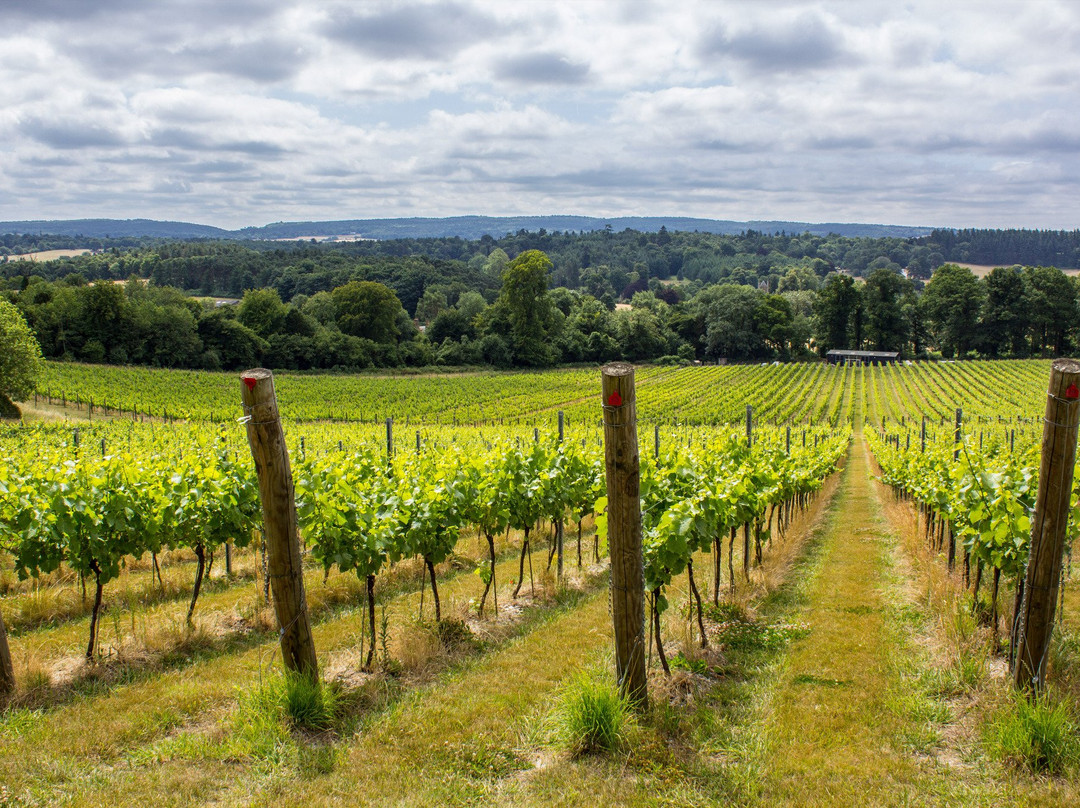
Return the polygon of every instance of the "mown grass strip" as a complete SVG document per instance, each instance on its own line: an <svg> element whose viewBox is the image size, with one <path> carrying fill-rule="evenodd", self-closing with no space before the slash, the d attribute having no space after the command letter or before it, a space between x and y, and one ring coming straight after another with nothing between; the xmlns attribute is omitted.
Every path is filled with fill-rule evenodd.
<svg viewBox="0 0 1080 808"><path fill-rule="evenodd" d="M76 795L96 790L102 765L111 769L132 752L196 723L219 720L236 707L239 688L253 685L270 662L278 656L276 635L261 634L257 645L228 649L224 655L196 658L181 668L164 672L147 671L129 684L114 684L57 710L10 714L0 724L0 778L13 794L24 793L49 803L62 795ZM359 608L348 609L313 627L320 660L332 660L356 647L364 618ZM447 613L462 611L477 589L477 579L470 568L450 577L440 587ZM385 602L390 627L396 634L408 626L418 614L419 593L412 591ZM508 558L498 566L499 580L509 582L516 573L517 558ZM544 568L546 549L534 553L537 570Z"/></svg>

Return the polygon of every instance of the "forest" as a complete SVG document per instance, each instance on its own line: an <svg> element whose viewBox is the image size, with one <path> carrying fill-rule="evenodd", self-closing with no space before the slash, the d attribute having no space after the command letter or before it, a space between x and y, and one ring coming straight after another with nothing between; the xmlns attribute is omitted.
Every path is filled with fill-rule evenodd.
<svg viewBox="0 0 1080 808"><path fill-rule="evenodd" d="M0 265L1 292L28 318L46 357L69 360L228 370L260 364L276 368L352 370L370 367L457 366L533 367L620 359L677 362L807 360L835 348L895 349L907 357L1021 357L1065 354L1077 343L1077 282L1054 267L1080 264L1080 239L1074 231L938 231L921 238L859 238L746 231L736 236L661 230L657 232L518 232L504 237L412 239L335 243L136 239L87 243L93 254L41 263L7 261ZM9 252L80 246L76 237L7 235L0 242ZM1013 259L981 278L951 261L996 263L996 255Z"/></svg>

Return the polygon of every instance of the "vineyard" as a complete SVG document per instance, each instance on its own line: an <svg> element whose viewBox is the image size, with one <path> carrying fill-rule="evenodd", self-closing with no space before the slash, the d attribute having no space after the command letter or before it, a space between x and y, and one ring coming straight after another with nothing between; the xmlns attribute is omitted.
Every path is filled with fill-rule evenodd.
<svg viewBox="0 0 1080 808"><path fill-rule="evenodd" d="M14 680L0 722L0 804L189 802L349 804L614 802L624 781L627 804L748 804L810 801L767 781L761 733L786 709L783 688L807 683L784 678L784 655L827 643L810 606L813 588L844 579L827 548L877 527L852 504L858 486L871 486L895 532L864 562L873 567L902 552L959 605L893 638L911 659L922 659L916 638L953 620L970 650L981 641L978 685L931 691L945 705L932 720L905 706L894 720L934 736L917 750L925 758L948 746L944 728L1006 658L1029 549L1049 361L1023 361L844 367L816 364L636 369L636 386L650 713L635 726L628 763L565 752L555 707L610 668L607 511L598 370L340 377L284 373L275 380L295 489L305 600L324 686L298 707L302 687L282 672L259 483L245 428L237 375L50 363L22 422L0 427L0 612L7 630ZM1080 659L1070 568L1076 520L1069 527L1059 636L1051 678L1059 693L1074 693L1070 659ZM1077 770L1064 766L1048 791L1037 778L1020 786L1035 804L1071 804ZM894 606L834 606L831 621L869 628ZM976 786L991 795L1016 777L1007 769ZM825 697L851 677L812 675ZM942 774L914 767L911 782L924 784ZM772 720L760 694L779 687Z"/></svg>

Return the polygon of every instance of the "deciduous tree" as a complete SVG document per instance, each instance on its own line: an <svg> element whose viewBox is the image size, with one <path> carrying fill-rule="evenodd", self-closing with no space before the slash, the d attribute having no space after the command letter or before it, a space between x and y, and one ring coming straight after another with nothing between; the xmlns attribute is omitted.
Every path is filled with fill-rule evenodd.
<svg viewBox="0 0 1080 808"><path fill-rule="evenodd" d="M552 362L552 352L547 340L551 317L551 306L547 290L547 277L552 264L547 255L540 250L529 250L522 253L509 263L503 273L503 287L500 301L507 309L511 330L511 336L514 354L518 363L528 365L544 365Z"/></svg>
<svg viewBox="0 0 1080 808"><path fill-rule="evenodd" d="M0 298L0 415L17 417L19 413L12 403L11 399L25 399L33 393L36 380L41 368L41 350L28 324L16 306Z"/></svg>

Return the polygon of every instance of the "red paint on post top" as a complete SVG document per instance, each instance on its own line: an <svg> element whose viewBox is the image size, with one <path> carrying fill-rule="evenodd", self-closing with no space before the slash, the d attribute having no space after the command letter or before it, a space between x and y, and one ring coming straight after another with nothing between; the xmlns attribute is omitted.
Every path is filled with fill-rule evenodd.
<svg viewBox="0 0 1080 808"><path fill-rule="evenodd" d="M608 405L614 407L618 407L622 405L623 401L621 396L618 390L616 390L608 397Z"/></svg>
<svg viewBox="0 0 1080 808"><path fill-rule="evenodd" d="M257 379L253 377L242 377L242 380L249 390L253 390L257 383Z"/></svg>
<svg viewBox="0 0 1080 808"><path fill-rule="evenodd" d="M1066 398L1070 400L1074 400L1080 398L1080 387L1079 389L1075 383L1069 386L1066 391Z"/></svg>

